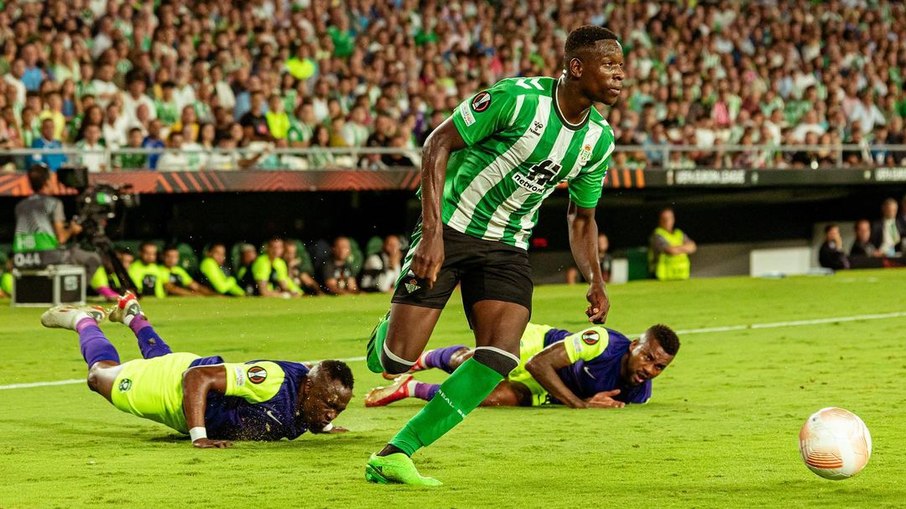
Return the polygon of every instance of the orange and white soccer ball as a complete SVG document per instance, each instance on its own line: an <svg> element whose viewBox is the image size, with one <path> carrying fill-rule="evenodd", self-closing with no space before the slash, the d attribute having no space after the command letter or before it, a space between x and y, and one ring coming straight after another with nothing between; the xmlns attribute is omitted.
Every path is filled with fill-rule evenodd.
<svg viewBox="0 0 906 509"><path fill-rule="evenodd" d="M799 435L800 451L803 460L808 468L821 477L833 480L841 480L854 476L865 467L871 457L872 443L870 433L863 421L856 415L842 408L830 407L819 410L809 417L802 427Z"/></svg>

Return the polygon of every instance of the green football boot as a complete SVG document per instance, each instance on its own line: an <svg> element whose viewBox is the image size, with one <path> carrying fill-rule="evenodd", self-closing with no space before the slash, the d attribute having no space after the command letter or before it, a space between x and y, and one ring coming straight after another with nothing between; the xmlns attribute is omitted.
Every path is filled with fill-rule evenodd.
<svg viewBox="0 0 906 509"><path fill-rule="evenodd" d="M420 475L410 457L402 453L395 453L385 456L379 456L373 453L365 467L365 477L368 482L380 484L401 484L430 487L443 485L440 481L433 478Z"/></svg>

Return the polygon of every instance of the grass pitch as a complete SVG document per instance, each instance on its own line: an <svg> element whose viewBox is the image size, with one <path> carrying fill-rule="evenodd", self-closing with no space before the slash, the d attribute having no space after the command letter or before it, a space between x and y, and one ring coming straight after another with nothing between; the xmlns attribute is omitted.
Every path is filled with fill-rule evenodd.
<svg viewBox="0 0 906 509"><path fill-rule="evenodd" d="M380 409L364 409L361 397L372 386L384 382L359 360L350 362L356 376L355 400L336 422L353 430L345 435L303 437L291 443L238 443L230 450L198 450L166 427L119 412L80 383L0 390L0 507L302 507L684 507L902 507L906 496L906 413L903 384L906 373L906 316L869 316L905 311L906 271L845 272L832 277L763 280L739 278L668 283L644 282L611 287L612 310L607 325L633 335L660 321L681 331L682 348L672 366L655 382L651 403L619 410L521 409L478 409L458 428L415 457L423 473L440 478L446 485L432 490L369 485L363 479L363 463L422 406L416 399ZM161 335L178 351L223 355L227 360L361 358L368 333L388 304L387 295L297 300L146 300L142 304ZM41 329L38 309L12 309L0 301L0 385L80 379L86 373L73 332ZM867 468L856 478L836 483L818 478L802 465L797 450L797 431L808 415L824 406L841 406L861 415L872 433L875 451ZM576 330L583 328L584 287L547 286L536 288L534 321ZM452 300L431 344L472 343L459 303ZM103 327L126 361L139 355L129 329L108 323ZM863 318L815 323L807 320L856 316ZM735 330L731 326L773 324ZM421 377L440 381L439 373Z"/></svg>

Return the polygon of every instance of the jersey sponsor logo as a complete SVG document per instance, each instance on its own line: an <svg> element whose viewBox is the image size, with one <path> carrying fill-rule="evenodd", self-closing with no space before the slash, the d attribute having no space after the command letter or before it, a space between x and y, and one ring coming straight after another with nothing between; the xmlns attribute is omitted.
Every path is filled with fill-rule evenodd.
<svg viewBox="0 0 906 509"><path fill-rule="evenodd" d="M543 132L544 128L544 124L542 122L535 120L537 121L533 121L533 123L529 130L531 133L537 136L541 136Z"/></svg>
<svg viewBox="0 0 906 509"><path fill-rule="evenodd" d="M531 167L527 175L522 174L517 172L512 174L512 179L520 186L534 193L539 194L545 192L549 183L559 174L562 168L561 165L557 164L550 160L545 160Z"/></svg>
<svg viewBox="0 0 906 509"><path fill-rule="evenodd" d="M253 366L247 370L248 381L254 384L259 384L265 381L267 377L267 373L265 369L259 366Z"/></svg>
<svg viewBox="0 0 906 509"><path fill-rule="evenodd" d="M475 96L472 101L471 104L472 109L477 113L480 113L487 110L491 103L491 95L486 91L482 91Z"/></svg>
<svg viewBox="0 0 906 509"><path fill-rule="evenodd" d="M236 387L240 387L244 385L246 379L244 371L238 366L234 368L235 375Z"/></svg>
<svg viewBox="0 0 906 509"><path fill-rule="evenodd" d="M132 385L132 381L128 378L123 378L118 385L118 390L121 392L126 392L131 389Z"/></svg>
<svg viewBox="0 0 906 509"><path fill-rule="evenodd" d="M600 339L598 332L593 330L590 330L583 333L581 337L582 341L587 345L592 346L598 343Z"/></svg>
<svg viewBox="0 0 906 509"><path fill-rule="evenodd" d="M472 125L475 123L475 119L470 108L464 103L462 103L459 108L462 117L464 122L467 127Z"/></svg>

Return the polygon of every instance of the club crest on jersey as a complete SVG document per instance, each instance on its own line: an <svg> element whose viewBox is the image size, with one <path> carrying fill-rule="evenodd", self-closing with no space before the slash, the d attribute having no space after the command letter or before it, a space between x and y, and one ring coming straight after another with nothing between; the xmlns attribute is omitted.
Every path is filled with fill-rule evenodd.
<svg viewBox="0 0 906 509"><path fill-rule="evenodd" d="M582 341L587 345L592 346L598 343L600 339L599 333L593 330L590 330L583 333L581 337Z"/></svg>
<svg viewBox="0 0 906 509"><path fill-rule="evenodd" d="M259 384L265 381L267 377L267 373L265 369L259 366L253 366L247 370L248 381L254 384Z"/></svg>
<svg viewBox="0 0 906 509"><path fill-rule="evenodd" d="M585 166L590 158L591 158L592 154L593 147L589 144L585 144L581 149L578 157L578 162L580 166Z"/></svg>
<svg viewBox="0 0 906 509"><path fill-rule="evenodd" d="M482 91L476 95L473 99L471 103L472 108L476 113L480 113L488 109L491 103L491 96L487 91Z"/></svg>

